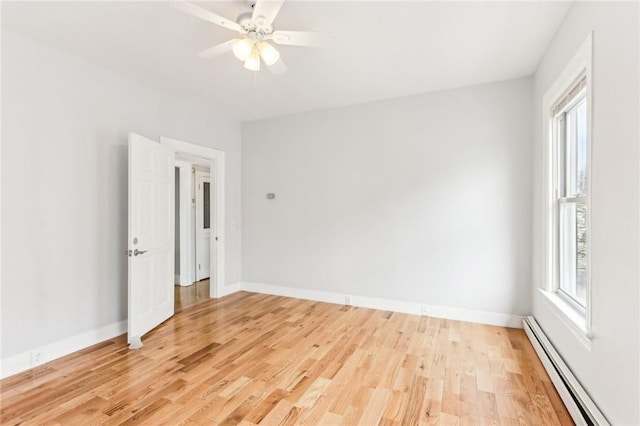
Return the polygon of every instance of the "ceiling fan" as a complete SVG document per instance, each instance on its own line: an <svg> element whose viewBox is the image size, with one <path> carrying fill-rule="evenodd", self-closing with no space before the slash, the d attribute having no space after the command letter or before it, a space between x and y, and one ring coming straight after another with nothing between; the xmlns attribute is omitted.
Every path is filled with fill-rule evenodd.
<svg viewBox="0 0 640 426"><path fill-rule="evenodd" d="M198 56L208 58L214 57L227 52L232 51L239 60L244 61L244 67L253 71L259 71L262 60L272 73L282 73L288 69L280 57L280 53L269 41L279 45L306 46L320 46L323 41L323 34L319 33L303 31L275 31L272 23L280 10L284 0L246 0L253 7L253 11L240 14L235 22L187 1L177 0L170 2L174 7L188 14L237 32L240 34L240 38L233 39L200 52Z"/></svg>

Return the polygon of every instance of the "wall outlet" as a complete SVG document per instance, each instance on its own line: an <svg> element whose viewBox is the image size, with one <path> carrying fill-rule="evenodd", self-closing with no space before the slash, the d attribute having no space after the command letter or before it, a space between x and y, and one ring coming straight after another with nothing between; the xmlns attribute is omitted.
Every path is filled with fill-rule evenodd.
<svg viewBox="0 0 640 426"><path fill-rule="evenodd" d="M422 306L421 304L421 315L424 316L428 316L428 306L423 304Z"/></svg>
<svg viewBox="0 0 640 426"><path fill-rule="evenodd" d="M41 350L36 350L31 352L31 367L33 367L39 365L43 362L43 354Z"/></svg>
<svg viewBox="0 0 640 426"><path fill-rule="evenodd" d="M352 306L352 297L349 295L345 295L345 305L348 306Z"/></svg>

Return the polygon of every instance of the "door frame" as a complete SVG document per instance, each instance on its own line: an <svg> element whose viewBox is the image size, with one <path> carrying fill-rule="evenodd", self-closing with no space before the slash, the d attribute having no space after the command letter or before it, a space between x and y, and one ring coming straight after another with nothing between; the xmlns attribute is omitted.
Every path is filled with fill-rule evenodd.
<svg viewBox="0 0 640 426"><path fill-rule="evenodd" d="M210 275L210 298L218 298L224 295L223 288L225 284L225 163L225 155L223 151L167 137L160 137L161 144L166 145L174 149L175 155L184 155L202 158L209 161L210 176L214 183L211 196L216 202L214 208L210 210L210 223L215 225L210 242L210 268L213 268Z"/></svg>
<svg viewBox="0 0 640 426"><path fill-rule="evenodd" d="M182 286L188 286L193 284L191 266L190 260L192 256L191 241L191 216L191 195L192 191L191 184L191 169L192 165L186 161L175 159L174 163L175 167L179 169L180 183L179 200L175 200L179 205L179 215L180 241L175 241L180 249L180 273L179 284Z"/></svg>

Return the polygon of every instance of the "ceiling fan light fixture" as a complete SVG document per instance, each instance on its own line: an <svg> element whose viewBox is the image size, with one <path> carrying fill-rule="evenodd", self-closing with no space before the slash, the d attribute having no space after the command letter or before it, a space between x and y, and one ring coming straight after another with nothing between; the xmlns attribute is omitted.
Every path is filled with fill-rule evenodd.
<svg viewBox="0 0 640 426"><path fill-rule="evenodd" d="M259 71L260 69L260 56L259 52L257 48L254 48L251 53L245 61L244 66L247 69L253 71Z"/></svg>
<svg viewBox="0 0 640 426"><path fill-rule="evenodd" d="M254 48L254 42L248 39L249 38L245 38L240 40L233 45L233 53L238 59L242 61L246 61L251 55Z"/></svg>
<svg viewBox="0 0 640 426"><path fill-rule="evenodd" d="M244 67L250 70L259 71L262 61L267 65L271 73L278 74L287 70L279 52L273 46L273 42L277 45L304 46L302 47L318 46L322 45L323 34L306 31L292 31L274 30L273 23L285 0L243 0L251 5L253 10L241 13L235 22L191 2L193 0L176 0L170 2L174 7L189 15L239 33L239 37L227 41L202 51L197 55L204 58L212 58L228 52L233 51L235 57L244 62Z"/></svg>
<svg viewBox="0 0 640 426"><path fill-rule="evenodd" d="M262 59L266 65L270 66L274 64L279 60L280 56L279 52L274 47L269 44L265 42L260 42L257 46L258 50Z"/></svg>

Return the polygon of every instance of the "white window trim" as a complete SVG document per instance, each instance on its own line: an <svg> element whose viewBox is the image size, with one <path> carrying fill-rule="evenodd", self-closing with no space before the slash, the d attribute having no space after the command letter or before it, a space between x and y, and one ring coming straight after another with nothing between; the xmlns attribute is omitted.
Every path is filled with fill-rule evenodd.
<svg viewBox="0 0 640 426"><path fill-rule="evenodd" d="M586 300L584 312L579 309L558 291L558 283L554 275L556 270L557 245L556 238L557 233L553 228L557 224L554 204L555 196L555 176L553 152L553 127L550 112L555 103L567 92L580 76L586 75L587 121L587 193L586 198L587 214L586 223L589 240L591 236L591 219L592 137L593 100L592 91L592 33L590 33L582 45L544 96L542 106L544 145L544 183L545 253L545 281L544 288L540 289L546 300L560 315L571 328L583 339L590 341L593 335L592 330L592 317L591 313L592 301L591 269L592 259L591 240L587 245L587 255L588 263Z"/></svg>
<svg viewBox="0 0 640 426"><path fill-rule="evenodd" d="M571 304L567 302L566 298L557 292L548 291L541 288L537 290L543 295L543 301L558 318L576 338L587 350L591 350L591 343L593 336L591 332L586 327L584 313L573 308Z"/></svg>

